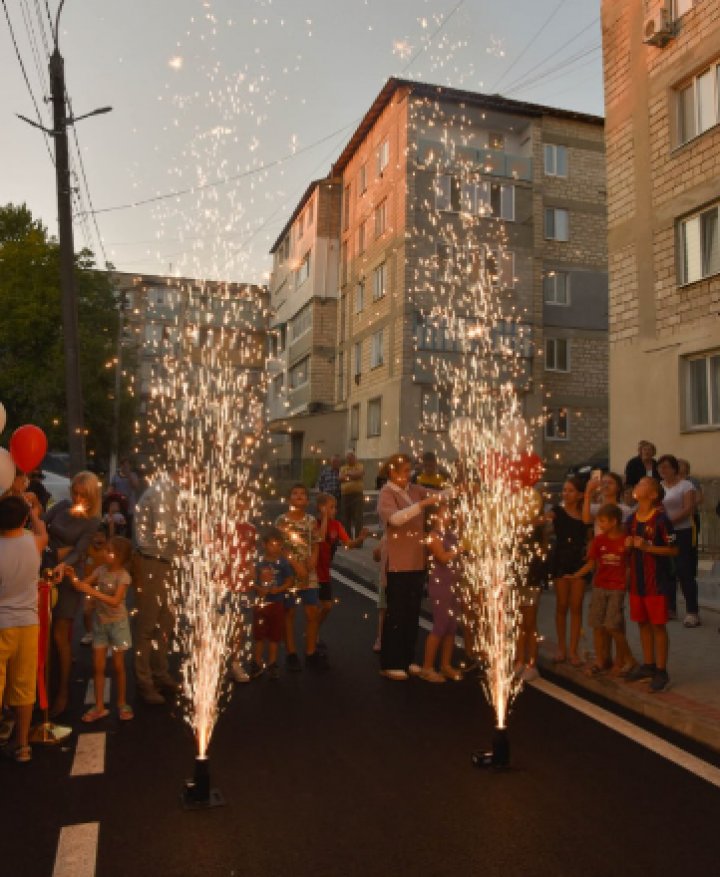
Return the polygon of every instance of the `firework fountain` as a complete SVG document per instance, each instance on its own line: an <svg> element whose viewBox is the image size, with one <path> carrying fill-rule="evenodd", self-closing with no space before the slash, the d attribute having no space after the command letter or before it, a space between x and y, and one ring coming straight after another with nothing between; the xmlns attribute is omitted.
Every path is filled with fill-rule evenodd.
<svg viewBox="0 0 720 877"><path fill-rule="evenodd" d="M185 806L200 807L223 803L218 792L210 789L208 747L225 696L226 665L230 650L240 636L238 590L245 569L239 525L254 517L259 501L260 473L255 458L263 423L263 378L258 379L264 356L261 337L254 329L255 316L262 313L262 304L251 292L208 287L195 290L187 286L176 293L177 337L167 348L152 393L152 434L162 472L175 477L180 485L177 513L177 546L172 602L176 618L177 647L181 655L183 705L186 720L193 730L197 747L195 777L185 786Z"/></svg>

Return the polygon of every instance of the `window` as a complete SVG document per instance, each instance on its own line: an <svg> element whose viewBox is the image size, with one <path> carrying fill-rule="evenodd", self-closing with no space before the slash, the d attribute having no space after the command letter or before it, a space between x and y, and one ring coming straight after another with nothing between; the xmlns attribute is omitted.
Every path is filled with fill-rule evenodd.
<svg viewBox="0 0 720 877"><path fill-rule="evenodd" d="M567 408L558 408L556 409L547 409L545 419L545 439L560 441L569 439L569 420Z"/></svg>
<svg viewBox="0 0 720 877"><path fill-rule="evenodd" d="M457 183L457 180L449 175L436 176L434 183L435 197L435 206L437 211L458 211L460 208L460 188Z"/></svg>
<svg viewBox="0 0 720 877"><path fill-rule="evenodd" d="M377 171L378 175L382 175L389 162L389 141L385 140L378 148L377 157Z"/></svg>
<svg viewBox="0 0 720 877"><path fill-rule="evenodd" d="M358 196L362 195L367 189L367 164L366 162L360 166L358 174Z"/></svg>
<svg viewBox="0 0 720 877"><path fill-rule="evenodd" d="M355 313L361 313L364 308L365 284L365 279L360 279L356 286L355 309Z"/></svg>
<svg viewBox="0 0 720 877"><path fill-rule="evenodd" d="M386 292L386 267L384 262L374 269L373 274L373 289L372 298L374 302L379 300L385 296Z"/></svg>
<svg viewBox="0 0 720 877"><path fill-rule="evenodd" d="M673 7L673 14L675 19L678 19L686 14L693 6L695 0L674 0Z"/></svg>
<svg viewBox="0 0 720 877"><path fill-rule="evenodd" d="M382 400L381 396L368 401L367 410L367 437L376 437L381 435L381 428Z"/></svg>
<svg viewBox="0 0 720 877"><path fill-rule="evenodd" d="M544 300L545 304L566 306L570 304L570 277L568 273L563 271L551 271L543 277L543 284Z"/></svg>
<svg viewBox="0 0 720 877"><path fill-rule="evenodd" d="M568 339L558 338L546 338L545 343L545 371L569 372L570 368L570 344Z"/></svg>
<svg viewBox="0 0 720 877"><path fill-rule="evenodd" d="M488 136L488 145L490 149L497 150L504 150L505 144L505 138L503 134L499 132L490 132Z"/></svg>
<svg viewBox="0 0 720 877"><path fill-rule="evenodd" d="M484 266L490 277L490 282L501 289L515 288L515 262L514 253L510 251L499 249L485 249Z"/></svg>
<svg viewBox="0 0 720 877"><path fill-rule="evenodd" d="M145 344L153 346L157 346L161 344L164 336L162 323L146 323L144 332L145 340Z"/></svg>
<svg viewBox="0 0 720 877"><path fill-rule="evenodd" d="M311 251L308 251L303 258L300 265L296 270L295 277L296 288L303 284L310 276L311 258Z"/></svg>
<svg viewBox="0 0 720 877"><path fill-rule="evenodd" d="M686 427L691 428L713 426L720 426L720 351L715 351L709 354L685 359L685 412Z"/></svg>
<svg viewBox="0 0 720 877"><path fill-rule="evenodd" d="M346 285L348 278L348 244L345 240L341 245L341 284Z"/></svg>
<svg viewBox="0 0 720 877"><path fill-rule="evenodd" d="M491 183L481 183L478 187L478 213L485 214L489 212L497 218L508 221L514 221L515 215L515 207L514 186Z"/></svg>
<svg viewBox="0 0 720 877"><path fill-rule="evenodd" d="M349 227L350 219L350 185L347 185L344 190L343 199L343 229L345 230Z"/></svg>
<svg viewBox="0 0 720 877"><path fill-rule="evenodd" d="M274 395L276 399L280 398L283 392L284 388L284 374L278 374L273 380L273 389Z"/></svg>
<svg viewBox="0 0 720 877"><path fill-rule="evenodd" d="M300 310L289 322L289 328L290 338L293 342L312 329L312 310L309 304Z"/></svg>
<svg viewBox="0 0 720 877"><path fill-rule="evenodd" d="M382 235L386 229L387 219L387 200L385 199L379 204L375 210L375 236L378 237Z"/></svg>
<svg viewBox="0 0 720 877"><path fill-rule="evenodd" d="M688 284L720 272L719 205L715 205L711 208L681 221L679 225L679 237L680 257L678 261L680 284Z"/></svg>
<svg viewBox="0 0 720 877"><path fill-rule="evenodd" d="M365 249L365 223L361 222L359 225L357 235L357 255L361 255Z"/></svg>
<svg viewBox="0 0 720 877"><path fill-rule="evenodd" d="M428 319L423 313L415 312L415 342L417 351L460 351L459 332L450 332L446 321L439 318Z"/></svg>
<svg viewBox="0 0 720 877"><path fill-rule="evenodd" d="M720 122L720 64L715 63L678 89L676 95L678 142L683 144L706 131Z"/></svg>
<svg viewBox="0 0 720 877"><path fill-rule="evenodd" d="M554 208L545 208L545 238L550 240L565 241L569 241L569 214L566 209Z"/></svg>
<svg viewBox="0 0 720 877"><path fill-rule="evenodd" d="M482 215L490 214L503 220L515 221L515 186L487 182L477 183L464 182L450 175L441 175L436 177L434 182L435 206L437 211L460 212Z"/></svg>
<svg viewBox="0 0 720 877"><path fill-rule="evenodd" d="M383 343L384 337L384 331L381 329L371 336L371 347L370 368L376 368L384 364L384 347Z"/></svg>
<svg viewBox="0 0 720 877"><path fill-rule="evenodd" d="M309 357L305 357L289 369L289 384L291 389L296 389L307 384L309 377Z"/></svg>
<svg viewBox="0 0 720 877"><path fill-rule="evenodd" d="M350 441L356 441L359 439L359 430L360 408L359 404L356 404L350 407Z"/></svg>
<svg viewBox="0 0 720 877"><path fill-rule="evenodd" d="M307 223L308 229L312 225L314 217L314 202L315 201L311 200L308 205L307 210Z"/></svg>
<svg viewBox="0 0 720 877"><path fill-rule="evenodd" d="M456 248L454 245L443 243L436 244L437 272L437 279L441 281L452 281L456 257Z"/></svg>
<svg viewBox="0 0 720 877"><path fill-rule="evenodd" d="M544 168L546 176L568 177L568 166L567 147L562 145L545 144L544 149Z"/></svg>
<svg viewBox="0 0 720 877"><path fill-rule="evenodd" d="M442 431L448 428L450 417L450 409L449 398L445 395L441 395L440 392L434 389L425 388L422 390L421 403L421 425L425 430L432 431Z"/></svg>
<svg viewBox="0 0 720 877"><path fill-rule="evenodd" d="M362 342L356 342L353 346L353 377L361 375L362 363Z"/></svg>

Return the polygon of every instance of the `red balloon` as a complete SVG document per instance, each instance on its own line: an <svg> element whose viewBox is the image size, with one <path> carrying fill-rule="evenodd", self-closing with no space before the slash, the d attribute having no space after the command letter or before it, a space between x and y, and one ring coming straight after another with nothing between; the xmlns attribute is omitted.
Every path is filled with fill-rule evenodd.
<svg viewBox="0 0 720 877"><path fill-rule="evenodd" d="M540 480L543 474L544 468L542 460L539 455L533 452L525 452L520 456L519 475L519 480L523 487L532 487Z"/></svg>
<svg viewBox="0 0 720 877"><path fill-rule="evenodd" d="M23 472L28 473L38 467L44 458L47 450L47 439L45 434L39 427L28 424L22 426L15 430L11 437L9 445L10 453L15 463Z"/></svg>

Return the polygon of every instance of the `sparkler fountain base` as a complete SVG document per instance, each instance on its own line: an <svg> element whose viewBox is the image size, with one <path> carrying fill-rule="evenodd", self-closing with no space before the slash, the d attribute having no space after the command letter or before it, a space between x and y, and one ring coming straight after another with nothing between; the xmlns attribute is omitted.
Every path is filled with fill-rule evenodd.
<svg viewBox="0 0 720 877"><path fill-rule="evenodd" d="M501 770L509 768L510 756L510 748L507 728L503 727L495 727L492 739L492 749L489 751L476 751L472 753L472 762L475 767L479 768Z"/></svg>
<svg viewBox="0 0 720 877"><path fill-rule="evenodd" d="M217 789L211 789L210 784L209 759L198 755L195 760L195 767L193 779L186 781L181 797L183 808L187 810L202 810L225 805L225 800L221 792Z"/></svg>

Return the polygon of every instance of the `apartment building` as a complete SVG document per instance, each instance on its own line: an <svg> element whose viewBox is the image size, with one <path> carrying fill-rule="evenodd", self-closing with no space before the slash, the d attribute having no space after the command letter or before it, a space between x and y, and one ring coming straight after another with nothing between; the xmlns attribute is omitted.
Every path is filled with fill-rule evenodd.
<svg viewBox="0 0 720 877"><path fill-rule="evenodd" d="M610 429L613 466L620 467L634 452L638 438L652 439L661 454L669 452L691 461L693 473L708 482L719 475L720 410L720 0L632 1L619 3L606 0L601 4L607 124L610 302Z"/></svg>
<svg viewBox="0 0 720 877"><path fill-rule="evenodd" d="M520 314L521 330L511 320L496 327L499 341L514 343L525 364L518 378L527 414L542 421L535 444L550 462L551 476L564 472L569 464L607 454L607 288L603 120L597 117L423 83L389 79L330 171L341 191L339 304L337 325L336 402L345 417L347 439L364 461L380 460L399 449L436 449L447 432L448 402L436 385L436 357L453 355L452 342L440 323L427 317L472 246L484 243L484 266L491 270L508 310Z"/></svg>

